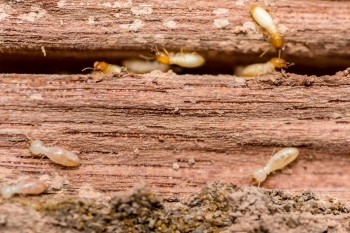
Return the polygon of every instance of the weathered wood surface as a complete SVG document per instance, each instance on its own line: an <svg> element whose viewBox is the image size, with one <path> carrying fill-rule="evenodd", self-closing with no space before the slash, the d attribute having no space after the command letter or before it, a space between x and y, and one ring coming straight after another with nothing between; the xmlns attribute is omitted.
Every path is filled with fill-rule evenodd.
<svg viewBox="0 0 350 233"><path fill-rule="evenodd" d="M138 0L103 1L95 0L87 1L65 0L58 0L36 1L8 1L0 4L0 49L4 52L24 53L29 50L30 56L34 55L33 51L41 55L41 46L45 47L48 56L61 55L63 51L75 56L77 51L91 51L90 56L97 56L106 51L115 56L124 56L128 54L128 50L146 50L151 46L157 45L175 49L183 48L202 52L208 56L214 56L223 52L228 56L233 53L259 53L265 50L269 45L267 38L256 27L249 12L249 5L255 3L264 6L264 1L247 1L243 0L229 1L225 0L209 1L194 1L150 0L146 2ZM350 28L350 5L348 1L295 1L283 0L275 1L269 0L267 9L280 21L279 30L285 34L286 42L285 55L311 57L320 56L338 58L344 56L349 57L350 51L350 43L348 35Z"/></svg>
<svg viewBox="0 0 350 233"><path fill-rule="evenodd" d="M145 76L123 75L109 76L101 75L89 76L0 75L0 173L4 186L24 176L40 177L50 184L49 194L83 194L82 190L90 190L89 197L111 194L116 191L124 190L143 179L163 197L171 196L184 197L198 190L208 181L221 180L242 185L252 185L251 175L254 170L264 165L273 151L286 146L300 147L300 157L286 169L269 176L262 186L268 188L295 190L309 189L336 196L349 200L350 142L350 121L349 104L350 80L344 76L309 77L294 75L270 75L247 81L231 76L178 76L172 73L165 74L154 72ZM40 139L47 145L55 145L77 152L83 161L80 167L68 168L55 164L46 158L34 157L29 153L27 137ZM175 161L181 166L177 172L172 167ZM187 163L192 157L195 161L194 166Z"/></svg>

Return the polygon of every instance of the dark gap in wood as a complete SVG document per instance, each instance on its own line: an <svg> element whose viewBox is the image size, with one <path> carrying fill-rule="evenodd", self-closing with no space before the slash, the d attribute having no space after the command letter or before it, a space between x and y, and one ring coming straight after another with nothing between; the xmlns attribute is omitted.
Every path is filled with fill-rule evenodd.
<svg viewBox="0 0 350 233"><path fill-rule="evenodd" d="M0 73L50 74L83 74L82 69L86 67L91 67L95 61L105 61L112 64L121 65L122 60L135 58L140 59L139 55L151 56L147 50L100 50L96 51L92 50L87 51L69 50L56 50L46 49L46 56L40 51L35 50L7 52L3 53L0 59L1 64L0 69ZM204 66L197 68L189 69L173 66L172 69L179 74L195 74L202 75L233 74L235 69L240 66L244 66L256 63L264 63L276 55L273 50L260 59L259 54L237 54L219 51L197 51L206 58L206 62ZM350 56L329 56L307 57L283 56L286 61L295 63L295 65L288 68L286 72L304 75L314 75L318 76L327 75L334 75L336 72L344 70L350 66Z"/></svg>

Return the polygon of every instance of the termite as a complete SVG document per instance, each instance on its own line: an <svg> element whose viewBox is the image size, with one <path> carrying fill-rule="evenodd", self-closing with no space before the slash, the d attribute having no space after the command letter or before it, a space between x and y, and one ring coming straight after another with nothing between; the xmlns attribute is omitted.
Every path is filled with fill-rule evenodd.
<svg viewBox="0 0 350 233"><path fill-rule="evenodd" d="M90 69L94 70L93 71L92 73L94 74L98 73L109 74L120 73L121 71L121 67L117 65L107 63L103 61L102 62L96 61L93 66L94 67L87 67L82 70L83 71Z"/></svg>
<svg viewBox="0 0 350 233"><path fill-rule="evenodd" d="M56 163L66 166L75 166L80 165L81 161L77 155L72 152L68 151L68 150L57 147L45 147L41 141L39 140L35 140L30 143L30 147L29 148L32 154L37 155L42 154L46 156L51 160Z"/></svg>
<svg viewBox="0 0 350 233"><path fill-rule="evenodd" d="M282 34L278 29L269 13L266 10L259 6L255 5L251 5L250 7L250 11L253 18L256 22L268 32L270 37L270 41L273 47L275 47L278 51L279 56L277 57L281 58L280 57L281 50L284 44L284 38ZM260 57L264 55L268 50L267 50L262 54L261 53Z"/></svg>
<svg viewBox="0 0 350 233"><path fill-rule="evenodd" d="M152 52L155 56L155 59L159 62L163 64L173 65L174 64L182 67L189 68L194 68L202 66L205 62L205 60L202 56L195 52L189 53L185 53L182 51L178 53L169 52L165 49L163 48L164 53L160 51L156 48L151 50L151 54Z"/></svg>
<svg viewBox="0 0 350 233"><path fill-rule="evenodd" d="M272 58L271 60L266 63L260 63L254 64L247 66L241 70L239 75L245 77L256 77L258 76L267 74L272 72L275 71L275 68L286 68L294 64L292 63L287 63L284 59L280 58Z"/></svg>
<svg viewBox="0 0 350 233"><path fill-rule="evenodd" d="M39 194L43 192L47 189L47 185L42 181L41 181L37 179L30 178L20 181L18 184L9 186L2 187L1 192L3 198L9 198L13 196L15 194Z"/></svg>
<svg viewBox="0 0 350 233"><path fill-rule="evenodd" d="M122 62L122 65L127 68L128 71L134 73L139 74L143 74L148 73L154 70L159 70L165 72L169 70L170 68L171 67L167 64L164 64L160 63L157 61L151 61L136 59L127 59Z"/></svg>
<svg viewBox="0 0 350 233"><path fill-rule="evenodd" d="M299 150L296 148L291 147L287 147L287 148L282 149L273 155L268 162L265 167L261 168L257 170L253 173L253 179L260 184L260 183L264 181L271 172L281 169L296 159L299 154Z"/></svg>

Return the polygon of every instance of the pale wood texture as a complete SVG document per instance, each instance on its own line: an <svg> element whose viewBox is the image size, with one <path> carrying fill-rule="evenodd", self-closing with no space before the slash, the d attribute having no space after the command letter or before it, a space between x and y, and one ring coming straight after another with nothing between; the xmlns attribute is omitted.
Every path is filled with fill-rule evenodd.
<svg viewBox="0 0 350 233"><path fill-rule="evenodd" d="M0 169L4 184L13 182L17 179L26 175L44 178L51 185L64 179L70 181L67 185L55 189L51 187L48 193L78 194L90 187L97 196L127 189L140 180L144 180L163 197L174 196L182 198L199 189L207 182L217 180L235 183L239 185L252 185L251 176L254 170L264 165L273 151L286 146L300 147L299 159L281 172L270 175L261 187L294 190L310 189L320 191L350 200L348 179L350 170L349 143L350 120L349 105L350 80L340 73L339 76L309 77L294 75L270 75L247 81L233 76L180 76L170 73L154 72L145 76L125 75L106 76L102 75L88 76L0 75L0 106ZM77 152L83 161L80 167L68 168L54 164L46 158L34 157L29 153L27 137L42 140L47 146L55 145ZM181 166L177 172L172 167L175 161ZM192 157L195 161L194 166L187 163Z"/></svg>
<svg viewBox="0 0 350 233"><path fill-rule="evenodd" d="M65 0L59 0L36 1L11 1L0 4L0 36L1 40L0 49L4 52L24 53L29 49L30 55L41 54L41 46L45 47L48 56L52 56L65 50L69 55L76 55L77 51L88 50L93 51L89 56L95 56L106 51L115 56L124 56L128 50L146 50L151 46L157 45L175 49L183 48L198 51L209 56L215 56L223 52L225 56L235 53L260 53L270 46L266 36L260 31L256 27L249 12L249 6L253 3L264 6L264 1L227 0L207 1L202 0L198 1L149 0L145 2L140 0L103 1L95 0L87 1ZM269 0L267 8L273 17L280 20L279 29L285 35L286 43L285 55L311 57L320 56L338 58L344 56L348 58L350 53L350 43L348 35L350 28L350 5L348 1L297 1L283 0L275 1ZM122 54L118 50L124 50Z"/></svg>

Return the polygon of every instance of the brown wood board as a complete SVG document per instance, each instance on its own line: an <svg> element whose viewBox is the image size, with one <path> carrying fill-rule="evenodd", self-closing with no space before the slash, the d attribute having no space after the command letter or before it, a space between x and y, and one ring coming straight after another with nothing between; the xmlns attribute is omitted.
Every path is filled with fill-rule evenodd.
<svg viewBox="0 0 350 233"><path fill-rule="evenodd" d="M109 1L101 1L93 0L86 2L71 0L51 0L39 2L31 1L11 1L0 4L0 35L1 41L0 48L3 52L18 53L40 54L43 45L49 55L62 54L62 50L73 56L77 56L76 52L89 50L92 56L108 51L116 56L123 56L127 54L127 50L146 50L153 46L164 46L171 49L178 49L182 48L203 53L212 56L222 53L226 54L237 53L244 54L248 53L253 54L260 53L270 46L268 40L268 35L264 35L256 26L249 12L249 5L256 4L264 7L269 11L273 18L279 21L278 28L285 35L286 47L284 54L294 56L314 57L319 56L338 58L342 56L349 57L350 42L347 33L350 29L350 4L346 1L266 1L270 5L266 8L263 1L246 1L242 0L230 1L225 0L209 1L161 1L151 0L146 2L137 0Z"/></svg>
<svg viewBox="0 0 350 233"><path fill-rule="evenodd" d="M344 76L307 77L290 74L283 76L279 73L250 80L229 76L181 76L170 73L154 72L144 76L130 75L86 75L68 76L22 75L14 74L1 76L1 135L0 148L2 175L10 182L26 175L37 177L47 175L50 183L57 175L70 182L59 193L77 194L80 188L88 184L103 195L126 189L138 181L144 180L162 196L172 196L185 197L198 190L207 182L217 180L243 185L252 185L251 176L254 170L264 165L274 150L289 146L298 147L301 153L297 160L281 172L270 175L261 187L294 190L312 189L330 193L334 192L348 200L349 142L349 119L348 104L349 80ZM32 156L28 149L28 138L41 140L48 146L54 145L76 152L83 161L79 167L69 168L54 164L49 159ZM177 171L173 169L173 162L181 166ZM195 161L194 166L188 163L192 157ZM51 188L49 193L53 194L58 191Z"/></svg>

